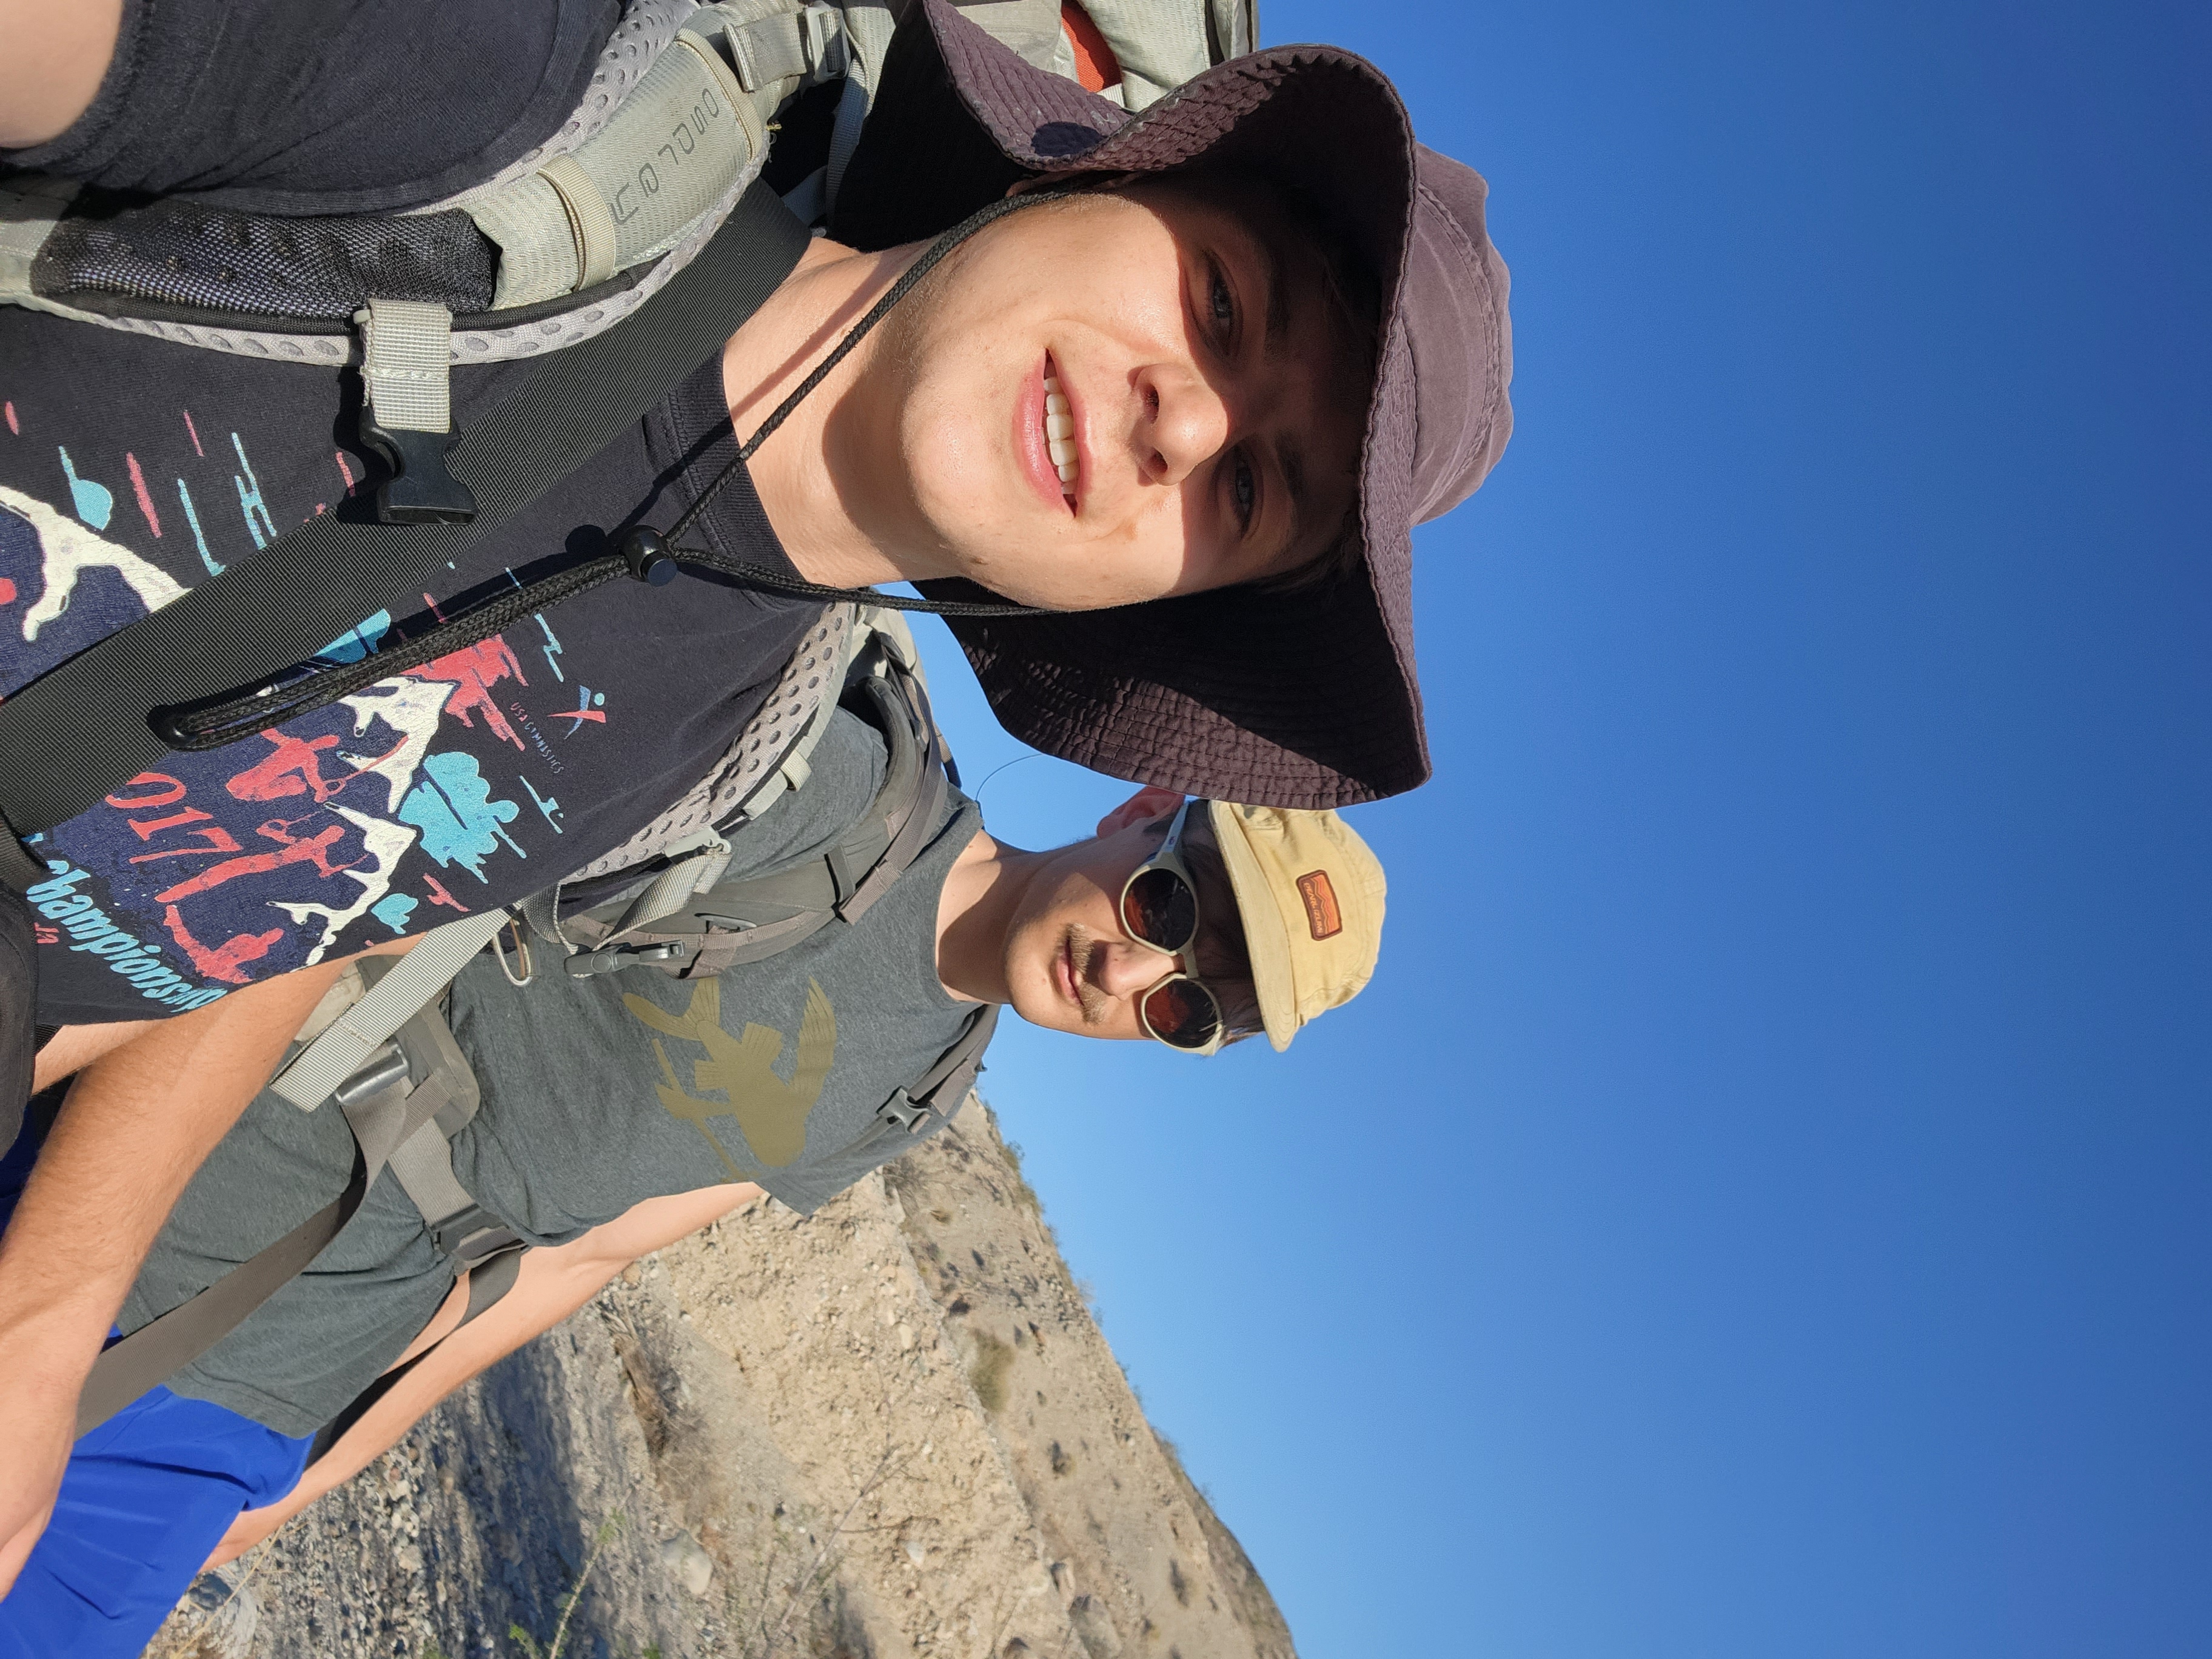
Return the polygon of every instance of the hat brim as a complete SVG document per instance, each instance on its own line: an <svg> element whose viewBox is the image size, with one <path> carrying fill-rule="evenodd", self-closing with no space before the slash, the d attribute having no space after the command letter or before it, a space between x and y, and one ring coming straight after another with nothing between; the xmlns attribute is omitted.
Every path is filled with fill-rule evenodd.
<svg viewBox="0 0 2212 1659"><path fill-rule="evenodd" d="M1366 403L1356 568L1296 591L1232 588L1099 611L1031 617L949 619L1003 726L1033 746L1096 770L1197 794L1271 806L1321 809L1374 799L1415 787L1431 775L1414 663L1411 584L1412 468L1402 441L1413 402L1411 363L1396 326L1413 210L1416 148L1403 105L1382 74L1358 55L1322 45L1273 48L1220 64L1136 114L1023 60L940 0L921 0L907 13L887 57L870 118L841 180L830 234L866 249L932 237L1024 179L1041 175L1230 167L1282 178L1331 216L1379 278L1383 301L1378 371ZM983 597L972 583L924 583L933 599Z"/></svg>

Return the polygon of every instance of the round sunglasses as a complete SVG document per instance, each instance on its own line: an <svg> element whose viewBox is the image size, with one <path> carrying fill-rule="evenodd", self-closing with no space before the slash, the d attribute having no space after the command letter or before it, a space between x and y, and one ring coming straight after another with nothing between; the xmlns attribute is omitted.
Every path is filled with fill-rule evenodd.
<svg viewBox="0 0 2212 1659"><path fill-rule="evenodd" d="M1218 1000L1196 975L1194 946L1200 923L1196 884L1179 850L1188 814L1200 802L1192 798L1178 811L1158 853L1135 870L1124 884L1116 908L1121 928L1131 941L1173 958L1177 969L1153 985L1137 1000L1137 1010L1142 1028L1150 1037L1178 1052L1203 1056L1217 1053L1226 1038L1226 1023Z"/></svg>

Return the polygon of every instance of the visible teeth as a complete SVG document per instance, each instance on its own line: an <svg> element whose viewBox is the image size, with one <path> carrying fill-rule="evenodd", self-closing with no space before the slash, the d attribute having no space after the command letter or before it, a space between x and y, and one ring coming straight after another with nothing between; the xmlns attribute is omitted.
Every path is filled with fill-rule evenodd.
<svg viewBox="0 0 2212 1659"><path fill-rule="evenodd" d="M1079 474L1076 450L1072 441L1073 428L1071 406L1056 377L1047 375L1042 381L1045 396L1045 433L1048 450L1062 485L1073 485Z"/></svg>

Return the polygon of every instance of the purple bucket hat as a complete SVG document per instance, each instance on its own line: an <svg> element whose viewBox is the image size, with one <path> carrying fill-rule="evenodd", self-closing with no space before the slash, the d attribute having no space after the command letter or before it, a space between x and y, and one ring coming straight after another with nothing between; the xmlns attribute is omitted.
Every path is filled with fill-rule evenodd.
<svg viewBox="0 0 2212 1659"><path fill-rule="evenodd" d="M1223 63L1136 114L1026 62L961 16L946 0L921 0L908 11L886 60L874 107L842 180L830 234L864 248L927 239L1028 177L1233 167L1292 184L1333 216L1380 279L1382 306L1378 371L1369 395L1358 517L1364 557L1349 574L1288 592L1241 586L1106 611L1027 617L949 619L1002 724L1038 749L1108 774L1248 805L1321 809L1378 799L1413 788L1431 775L1414 663L1410 530L1473 494L1502 453L1511 428L1508 274L1483 228L1486 185L1474 170L1415 143L1401 100L1377 69L1353 53L1322 45L1276 47ZM931 582L931 597L975 597L970 583Z"/></svg>

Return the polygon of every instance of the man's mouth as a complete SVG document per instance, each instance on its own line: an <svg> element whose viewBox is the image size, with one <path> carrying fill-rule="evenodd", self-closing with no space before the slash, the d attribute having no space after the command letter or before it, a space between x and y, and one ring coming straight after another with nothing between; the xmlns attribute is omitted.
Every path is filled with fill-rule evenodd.
<svg viewBox="0 0 2212 1659"><path fill-rule="evenodd" d="M1072 930L1064 937L1061 948L1054 962L1054 975L1057 990L1070 1004L1079 1007L1081 1004L1079 991L1080 984L1075 957L1076 936Z"/></svg>

